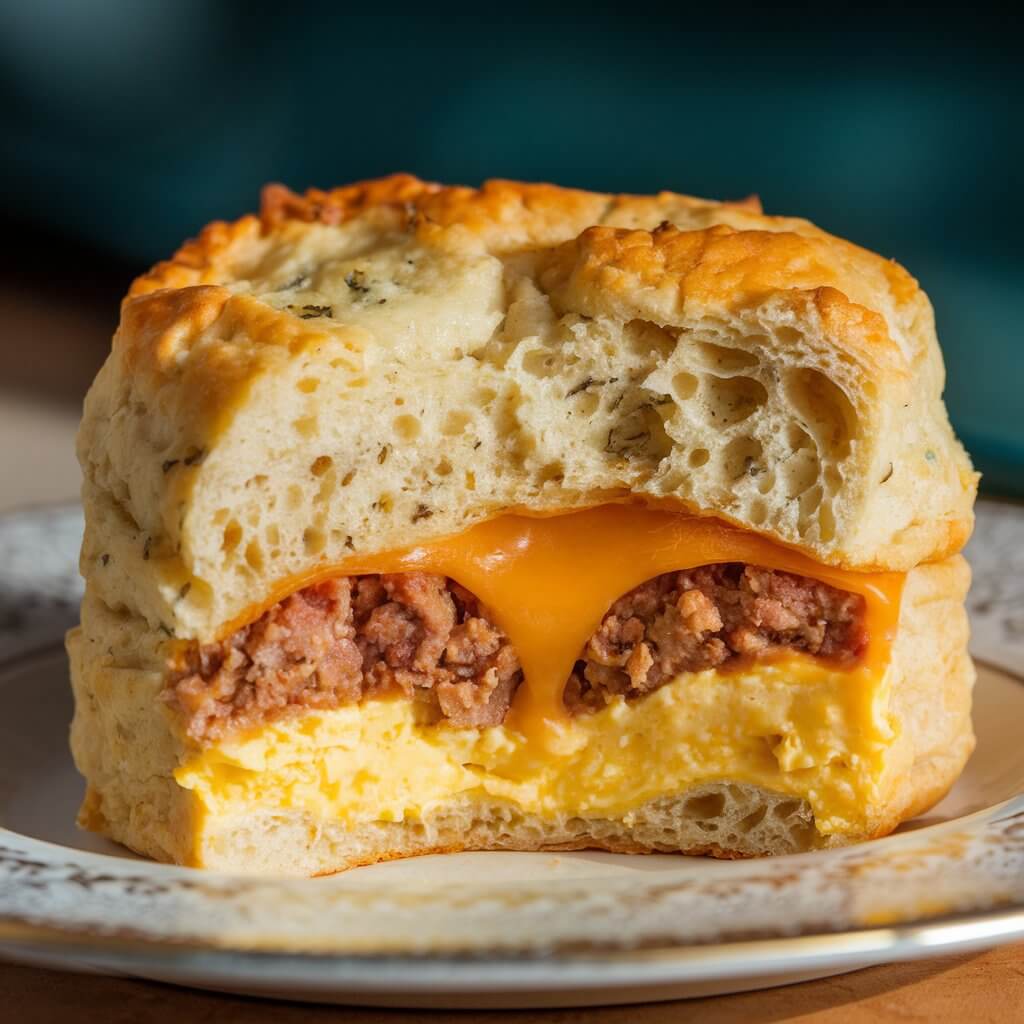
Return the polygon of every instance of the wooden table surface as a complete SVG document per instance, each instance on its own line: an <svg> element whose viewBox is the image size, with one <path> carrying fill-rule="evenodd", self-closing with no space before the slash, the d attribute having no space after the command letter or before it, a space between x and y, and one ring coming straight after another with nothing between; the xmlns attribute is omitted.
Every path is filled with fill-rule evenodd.
<svg viewBox="0 0 1024 1024"><path fill-rule="evenodd" d="M454 1022L496 1021L566 1024L655 1024L688 1021L716 1024L798 1021L802 1024L832 1024L1024 1022L1024 944L983 953L874 968L833 978L760 992L682 1002L590 1010L436 1013L335 1008L250 1000L185 990L148 982L65 973L0 963L0 1021L25 1024L59 1021L135 1024L284 1024L344 1021L356 1024L404 1024L411 1021ZM19 264L0 278L0 511L42 501L75 498L79 477L73 454L73 438L83 392L105 354L116 315L118 282L102 279L60 287L36 285Z"/></svg>

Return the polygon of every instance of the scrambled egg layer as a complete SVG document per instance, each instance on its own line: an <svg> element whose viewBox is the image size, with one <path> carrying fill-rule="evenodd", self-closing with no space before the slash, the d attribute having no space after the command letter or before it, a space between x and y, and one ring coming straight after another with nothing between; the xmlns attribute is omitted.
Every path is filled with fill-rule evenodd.
<svg viewBox="0 0 1024 1024"><path fill-rule="evenodd" d="M175 771L176 782L194 792L207 814L229 815L261 810L299 810L341 822L416 820L434 804L475 794L507 800L524 811L552 818L573 815L621 817L650 800L675 794L695 784L726 780L752 784L809 801L822 834L852 832L863 826L868 807L883 797L884 754L897 735L889 711L889 672L832 669L807 657L793 656L726 674L714 671L686 674L637 702L617 701L599 712L574 718L560 729L555 749L543 748L509 725L473 730L418 722L416 708L407 700L377 700L276 722L202 750Z"/></svg>

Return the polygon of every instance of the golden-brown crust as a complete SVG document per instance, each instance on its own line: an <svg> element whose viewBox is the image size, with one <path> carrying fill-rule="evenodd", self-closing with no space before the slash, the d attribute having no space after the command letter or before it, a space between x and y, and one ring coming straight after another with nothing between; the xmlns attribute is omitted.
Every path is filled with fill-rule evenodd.
<svg viewBox="0 0 1024 1024"><path fill-rule="evenodd" d="M265 230L270 230L289 219L336 225L343 223L372 207L387 206L402 206L410 214L422 197L442 191L442 186L421 181L413 175L398 173L378 179L372 179L328 190L310 189L303 195L296 194L285 186L275 183L268 184L262 191L260 216Z"/></svg>
<svg viewBox="0 0 1024 1024"><path fill-rule="evenodd" d="M737 230L724 224L687 232L665 222L652 231L590 226L554 250L540 278L555 297L569 288L580 311L594 315L622 312L616 302L631 304L640 294L667 319L680 314L688 303L732 309L750 305L772 294L788 294L795 309L811 300L829 336L872 371L905 376L909 370L880 313L852 301L835 284L845 283L833 251L838 244L870 264L885 263L885 275L908 294L917 286L905 271L838 239L809 237L790 232ZM258 222L250 216L233 223L215 222L181 248L171 261L161 263L133 283L125 303L118 336L128 372L147 372L169 365L170 357L209 328L231 300L236 322L224 334L249 330L269 343L290 344L297 334L323 335L293 316L235 296L213 283L227 276L231 247L252 236ZM528 186L506 181L489 182L480 190L428 187L418 192L407 175L321 193L312 189L306 198L264 198L263 231L270 230L287 219L338 224L371 207L416 205L432 224L459 225L485 237L492 227L507 233L509 222L523 243L542 244L550 230L562 235L566 218L586 224L597 206L606 206L607 197L544 185ZM937 560L960 549L949 545L970 535L966 526L934 553ZM665 194L667 201L689 198Z"/></svg>
<svg viewBox="0 0 1024 1024"><path fill-rule="evenodd" d="M646 314L655 311L668 323L685 312L688 303L707 309L735 310L749 307L781 292L808 296L816 307L828 336L881 372L904 374L908 371L880 313L851 301L836 285L848 285L847 274L858 272L860 262L874 263L879 259L835 239L809 237L785 231L739 231L723 223L700 231L683 231L666 222L652 232L591 226L555 252L541 279L554 296L571 290L577 306L590 315L627 314L641 296ZM850 268L835 260L837 245L851 258Z"/></svg>
<svg viewBox="0 0 1024 1024"><path fill-rule="evenodd" d="M650 196L616 195L499 179L487 181L479 189L426 183L406 173L327 190L311 189L301 196L276 183L264 187L260 216L248 215L234 222L214 222L180 248L171 260L160 263L132 283L128 300L162 289L182 289L229 280L236 251L257 236L275 233L293 222L338 226L369 212L388 213L428 234L431 226L456 227L482 240L493 252L558 245L546 272L553 285L570 279L586 292L606 291L605 300L641 287L665 295L666 312L686 304L744 306L775 293L812 293L836 346L850 345L879 359L886 372L908 372L919 354L917 345L901 345L892 337L894 328L878 310L855 300L865 278L878 278L897 306L915 306L921 294L916 281L900 265L832 236L803 220L763 216L757 196L726 204L668 192ZM645 220L682 211L735 211L742 216L739 228L725 223L683 230L666 220L652 231L602 226L640 216Z"/></svg>
<svg viewBox="0 0 1024 1024"><path fill-rule="evenodd" d="M170 260L159 263L132 283L129 298L162 288L181 288L213 281L231 247L256 232L271 233L290 221L338 226L370 210L388 209L409 223L420 219L446 227L459 225L482 237L512 232L520 245L550 244L565 238L568 230L580 231L605 217L642 216L647 220L680 208L697 209L724 207L760 216L762 206L757 196L721 203L669 192L648 196L602 194L550 185L491 179L478 189L424 182L412 175L401 173L326 190L311 188L302 195L274 182L262 189L260 216L247 215L234 222L214 221L198 237L185 242Z"/></svg>
<svg viewBox="0 0 1024 1024"><path fill-rule="evenodd" d="M260 220L251 214L233 222L215 221L205 227L197 238L186 241L170 260L159 262L150 270L136 279L130 287L126 300L165 288L183 289L202 284L219 283L223 277L227 258L236 244L257 234L260 229Z"/></svg>

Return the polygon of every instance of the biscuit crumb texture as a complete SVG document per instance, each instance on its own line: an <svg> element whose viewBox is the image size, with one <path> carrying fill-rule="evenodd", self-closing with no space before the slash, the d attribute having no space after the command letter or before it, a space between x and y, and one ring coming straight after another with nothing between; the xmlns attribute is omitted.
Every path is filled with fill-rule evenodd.
<svg viewBox="0 0 1024 1024"><path fill-rule="evenodd" d="M692 512L718 515L835 564L858 569L904 569L957 552L970 533L976 477L951 431L941 398L944 374L929 301L903 268L796 219L763 216L753 202L723 204L667 193L651 197L614 196L498 181L478 189L438 187L404 175L301 197L274 186L266 191L263 215L215 225L132 286L109 358L88 396L79 442L88 522L81 565L91 591L111 608L126 607L168 636L209 638L282 580L324 565L449 534L509 508L552 512L620 498L669 502Z"/></svg>

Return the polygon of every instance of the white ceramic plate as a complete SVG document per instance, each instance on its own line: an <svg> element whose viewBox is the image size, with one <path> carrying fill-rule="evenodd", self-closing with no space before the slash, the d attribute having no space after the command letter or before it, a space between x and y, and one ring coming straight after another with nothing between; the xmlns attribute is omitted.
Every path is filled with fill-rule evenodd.
<svg viewBox="0 0 1024 1024"><path fill-rule="evenodd" d="M971 599L979 673L975 719L979 745L963 777L943 803L893 836L854 848L759 861L724 862L668 856L624 857L606 854L463 854L383 864L317 880L251 879L152 864L73 826L82 787L65 748L71 706L60 636L75 617L79 586L75 567L81 515L73 508L48 508L0 519L0 940L5 955L59 967L110 971L246 993L393 1006L556 1006L678 998L781 984L884 962L1024 938L1024 684L1016 676L1024 664L1024 509L984 503L970 552L977 576Z"/></svg>

